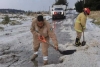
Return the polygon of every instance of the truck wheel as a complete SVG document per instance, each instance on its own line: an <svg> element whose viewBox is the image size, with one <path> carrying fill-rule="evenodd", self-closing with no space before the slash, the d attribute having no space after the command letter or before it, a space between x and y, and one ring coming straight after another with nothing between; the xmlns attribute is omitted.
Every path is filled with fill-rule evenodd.
<svg viewBox="0 0 100 67"><path fill-rule="evenodd" d="M56 18L52 16L52 20L54 20Z"/></svg>
<svg viewBox="0 0 100 67"><path fill-rule="evenodd" d="M62 17L65 19L66 17L67 16Z"/></svg>

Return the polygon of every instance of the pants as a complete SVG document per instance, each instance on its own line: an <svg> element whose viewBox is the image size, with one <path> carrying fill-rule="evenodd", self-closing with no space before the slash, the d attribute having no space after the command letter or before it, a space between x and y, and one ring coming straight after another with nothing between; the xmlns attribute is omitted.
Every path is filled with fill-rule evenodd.
<svg viewBox="0 0 100 67"><path fill-rule="evenodd" d="M77 38L81 39L82 33L83 32L77 32L76 30Z"/></svg>
<svg viewBox="0 0 100 67"><path fill-rule="evenodd" d="M41 42L36 38L36 40L34 37L33 46L34 52L37 52L40 46L41 43L42 52L43 56L48 56L48 49L49 45L45 43ZM47 36L46 41L49 42L49 37L48 38Z"/></svg>

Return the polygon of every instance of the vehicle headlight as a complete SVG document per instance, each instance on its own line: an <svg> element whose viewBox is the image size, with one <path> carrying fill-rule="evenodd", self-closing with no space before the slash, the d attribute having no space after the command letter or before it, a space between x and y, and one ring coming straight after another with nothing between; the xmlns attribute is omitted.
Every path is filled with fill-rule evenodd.
<svg viewBox="0 0 100 67"><path fill-rule="evenodd" d="M64 14L64 12L61 12L61 14Z"/></svg>
<svg viewBox="0 0 100 67"><path fill-rule="evenodd" d="M52 11L52 14L54 14L54 11Z"/></svg>

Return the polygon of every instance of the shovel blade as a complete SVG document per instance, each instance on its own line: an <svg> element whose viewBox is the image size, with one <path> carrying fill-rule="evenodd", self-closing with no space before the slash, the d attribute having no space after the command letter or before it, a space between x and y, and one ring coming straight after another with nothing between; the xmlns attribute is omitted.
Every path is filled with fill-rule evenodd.
<svg viewBox="0 0 100 67"><path fill-rule="evenodd" d="M60 54L65 55L69 55L74 53L75 52L77 51L75 50L70 50L60 51L59 49Z"/></svg>
<svg viewBox="0 0 100 67"><path fill-rule="evenodd" d="M82 46L85 46L86 45L86 41L83 41L82 44Z"/></svg>

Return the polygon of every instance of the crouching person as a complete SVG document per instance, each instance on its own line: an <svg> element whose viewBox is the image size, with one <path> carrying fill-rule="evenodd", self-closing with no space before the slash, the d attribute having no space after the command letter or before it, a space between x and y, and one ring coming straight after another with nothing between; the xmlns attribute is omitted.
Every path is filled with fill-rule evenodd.
<svg viewBox="0 0 100 67"><path fill-rule="evenodd" d="M56 36L51 25L45 20L44 19L42 15L39 15L37 18L32 21L31 30L30 28L32 35L33 33L33 45L34 53L32 58L31 61L35 60L38 56L38 50L40 46L41 43L42 52L43 56L43 61L44 65L47 65L48 63L48 50L49 44L42 42L38 39L40 36L46 37L45 38L48 43L50 38L51 38L54 44L55 49L57 50L58 48L58 44Z"/></svg>

